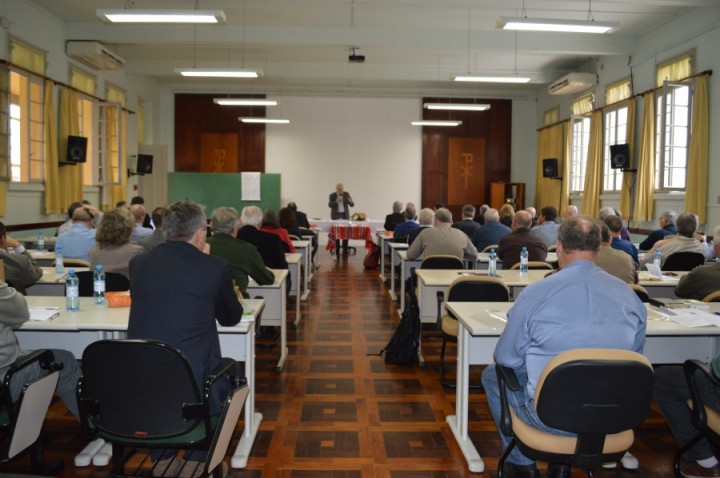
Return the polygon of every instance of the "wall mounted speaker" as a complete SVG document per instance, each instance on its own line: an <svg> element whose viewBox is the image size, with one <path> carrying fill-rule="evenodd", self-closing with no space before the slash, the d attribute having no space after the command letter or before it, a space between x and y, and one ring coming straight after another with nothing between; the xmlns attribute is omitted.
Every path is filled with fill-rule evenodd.
<svg viewBox="0 0 720 478"><path fill-rule="evenodd" d="M629 168L630 164L630 153L628 144L617 144L610 146L610 151L611 167L614 169L625 169Z"/></svg>
<svg viewBox="0 0 720 478"><path fill-rule="evenodd" d="M548 158L543 160L543 178L558 178L558 160L555 158Z"/></svg>
<svg viewBox="0 0 720 478"><path fill-rule="evenodd" d="M66 156L64 163L69 164L83 163L86 162L87 138L79 136L68 136Z"/></svg>
<svg viewBox="0 0 720 478"><path fill-rule="evenodd" d="M153 156L145 154L138 154L137 158L136 171L137 175L151 174L153 167Z"/></svg>

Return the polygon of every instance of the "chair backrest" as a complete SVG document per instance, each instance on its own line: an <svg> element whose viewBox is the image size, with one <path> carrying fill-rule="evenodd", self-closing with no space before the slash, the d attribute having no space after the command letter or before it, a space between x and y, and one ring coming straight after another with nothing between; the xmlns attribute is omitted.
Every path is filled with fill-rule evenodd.
<svg viewBox="0 0 720 478"><path fill-rule="evenodd" d="M476 276L462 276L457 278L450 284L447 295L447 302L508 302L510 295L509 290L502 280L496 277Z"/></svg>
<svg viewBox="0 0 720 478"><path fill-rule="evenodd" d="M705 296L702 300L704 302L720 302L720 290L717 290Z"/></svg>
<svg viewBox="0 0 720 478"><path fill-rule="evenodd" d="M63 265L66 267L90 267L90 262L82 259L74 258L64 258L63 261Z"/></svg>
<svg viewBox="0 0 720 478"><path fill-rule="evenodd" d="M548 252L556 252L557 246L555 245L551 245L547 247Z"/></svg>
<svg viewBox="0 0 720 478"><path fill-rule="evenodd" d="M126 439L141 439L168 438L181 435L191 430L204 418L200 412L202 400L189 362L179 350L161 342L141 340L103 340L92 343L85 349L82 359L82 375L78 385L78 398L81 417L86 424L96 428L102 433Z"/></svg>
<svg viewBox="0 0 720 478"><path fill-rule="evenodd" d="M603 440L598 443L592 437L583 445L583 435L595 436L616 433L639 426L648 413L652 396L653 372L650 362L642 355L631 351L611 349L576 349L561 353L548 363L538 380L535 397L538 416L547 426L578 434L580 451L584 446L596 447L594 452L602 452ZM592 449L583 452L593 453Z"/></svg>
<svg viewBox="0 0 720 478"><path fill-rule="evenodd" d="M449 255L431 255L423 259L420 266L421 269L445 269L449 270L460 269L464 269L464 264L462 260L455 256Z"/></svg>
<svg viewBox="0 0 720 478"><path fill-rule="evenodd" d="M298 241L302 239L296 235L290 234L288 236L291 241Z"/></svg>
<svg viewBox="0 0 720 478"><path fill-rule="evenodd" d="M554 270L551 264L547 262L541 261L528 261L528 269L533 270L545 270L543 269ZM519 261L511 266L510 270L517 270L521 267Z"/></svg>
<svg viewBox="0 0 720 478"><path fill-rule="evenodd" d="M492 244L487 246L480 252L487 253L485 252L489 252L493 249L497 250L499 247L499 245L497 244Z"/></svg>
<svg viewBox="0 0 720 478"><path fill-rule="evenodd" d="M719 411L713 409L706 405L707 399L712 397L707 396L708 391L719 386L720 382L713 372L709 365L698 360L690 359L685 361L683 368L686 381L690 395L689 405L691 410L691 423L709 440L716 446L720 445L720 424L718 419Z"/></svg>
<svg viewBox="0 0 720 478"><path fill-rule="evenodd" d="M125 291L129 290L129 281L126 277L119 273L105 272L105 292L118 291ZM76 273L79 280L79 296L84 297L93 297L93 271L81 271Z"/></svg>
<svg viewBox="0 0 720 478"><path fill-rule="evenodd" d="M637 295L643 303L648 303L650 299L648 291L643 287L638 284L629 284L629 285Z"/></svg>
<svg viewBox="0 0 720 478"><path fill-rule="evenodd" d="M662 267L662 271L689 271L705 263L705 258L702 253L688 252L677 252L669 255L666 259Z"/></svg>

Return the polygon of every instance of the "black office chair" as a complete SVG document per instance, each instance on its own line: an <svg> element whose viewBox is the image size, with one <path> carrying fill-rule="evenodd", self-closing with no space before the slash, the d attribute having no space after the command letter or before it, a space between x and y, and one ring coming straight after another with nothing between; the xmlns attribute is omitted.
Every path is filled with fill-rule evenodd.
<svg viewBox="0 0 720 478"><path fill-rule="evenodd" d="M666 259L661 269L663 271L690 271L696 267L704 264L705 258L702 253L688 252L677 252L669 255Z"/></svg>
<svg viewBox="0 0 720 478"><path fill-rule="evenodd" d="M450 255L431 255L423 258L419 267L421 269L450 270L464 269L465 265L463 261L457 257ZM414 267L410 269L410 277L406 279L406 293L415 294L417 298L417 290L414 288L417 283L415 269Z"/></svg>
<svg viewBox="0 0 720 478"><path fill-rule="evenodd" d="M62 363L54 362L53 351L42 349L33 352L15 361L7 371L0 394L0 428L5 430L5 441L0 458L0 463L4 463L12 460L26 450L30 450L33 473L41 473L43 469L43 457L40 437L42 426L59 378L59 371L63 367ZM18 400L13 401L10 386L15 376L20 370L37 363L46 372L37 378L26 383Z"/></svg>
<svg viewBox="0 0 720 478"><path fill-rule="evenodd" d="M563 436L540 431L515 417L508 403L506 387L518 391L520 387L512 369L496 366L499 383L502 412L500 427L504 434L513 437L498 464L498 478L504 478L503 467L510 452L515 446L530 459L584 468L590 478L594 477L592 468L604 463L618 461L635 441L633 429L643 422L649 410L652 396L653 372L650 362L643 355L626 350L606 349L574 349L559 354L547 364L538 380L535 395L535 407L539 418L547 426L572 433L578 436Z"/></svg>
<svg viewBox="0 0 720 478"><path fill-rule="evenodd" d="M199 389L189 362L179 350L161 342L141 340L105 340L91 343L83 352L82 373L77 389L81 423L88 434L98 436L113 444L112 475L123 474L125 465L137 448L170 449L195 449L208 451L203 465L204 476L212 472L216 478L221 478L221 463L249 390L247 385L240 386L241 379L236 376L236 363L230 360L206 378L203 391ZM230 379L233 388L223 402L223 409L219 421L211 416L210 399L214 383L223 376ZM162 475L166 470L153 470ZM189 461L182 466L191 466Z"/></svg>
<svg viewBox="0 0 720 478"><path fill-rule="evenodd" d="M125 291L129 290L129 279L119 273L105 272L105 292L121 291ZM76 273L79 280L78 291L80 297L92 297L94 292L93 287L93 277L94 271L81 271Z"/></svg>
<svg viewBox="0 0 720 478"><path fill-rule="evenodd" d="M638 284L629 284L629 285L640 299L643 303L648 303L650 300L649 294L647 290L643 287Z"/></svg>
<svg viewBox="0 0 720 478"><path fill-rule="evenodd" d="M697 383L698 376L702 376L716 387L720 387L720 382L708 365L699 360L686 360L683 366L685 376L691 398L688 403L691 409L691 422L698 430L698 434L678 450L674 457L673 466L676 477L681 478L680 467L681 457L701 439L705 438L715 447L720 446L720 413L706 406Z"/></svg>
<svg viewBox="0 0 720 478"><path fill-rule="evenodd" d="M450 284L447 294L447 302L508 302L510 298L509 290L502 280L496 277L478 276L462 276L457 278ZM438 307L437 322L443 333L443 340L441 348L439 367L439 375L441 384L450 387L456 387L455 383L445 381L443 377L446 346L448 341L456 342L459 330L458 320L448 311L442 318L440 313L442 304L445 300L445 294L440 290L437 294ZM481 385L471 385L471 388L481 388Z"/></svg>

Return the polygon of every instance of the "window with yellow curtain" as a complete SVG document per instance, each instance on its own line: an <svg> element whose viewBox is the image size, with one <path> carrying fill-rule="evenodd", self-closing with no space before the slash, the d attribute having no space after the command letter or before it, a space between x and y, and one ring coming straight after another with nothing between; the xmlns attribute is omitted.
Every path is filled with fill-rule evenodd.
<svg viewBox="0 0 720 478"><path fill-rule="evenodd" d="M627 78L608 85L605 90L605 104L610 105L628 99L632 96L631 78Z"/></svg>
<svg viewBox="0 0 720 478"><path fill-rule="evenodd" d="M588 94L574 100L572 104L572 138L570 172L570 192L580 192L584 189L588 148L590 136L590 114L593 108L593 94Z"/></svg>
<svg viewBox="0 0 720 478"><path fill-rule="evenodd" d="M545 127L560 122L560 110L559 106L546 111L545 111L544 115L544 119L543 123Z"/></svg>
<svg viewBox="0 0 720 478"><path fill-rule="evenodd" d="M76 67L71 67L70 80L70 85L83 93L78 93L78 119L79 135L88 138L86 153L86 161L83 165L83 184L87 186L99 185L99 178L98 163L93 140L95 133L95 126L97 121L93 114L95 101L93 98L96 88L96 77Z"/></svg>
<svg viewBox="0 0 720 478"><path fill-rule="evenodd" d="M658 65L656 69L656 86L663 86L665 81L677 81L686 79L693 74L694 52L689 52L681 56L672 59Z"/></svg>
<svg viewBox="0 0 720 478"><path fill-rule="evenodd" d="M138 143L143 145L144 141L145 117L144 119L145 104L141 102L137 106L136 114L137 122L137 130Z"/></svg>
<svg viewBox="0 0 720 478"><path fill-rule="evenodd" d="M629 110L628 104L624 103L605 109L604 114L604 147L603 170L603 191L620 191L622 188L622 184L624 173L619 169L612 168L612 164L610 150L610 146L615 145L628 143L628 132Z"/></svg>
<svg viewBox="0 0 720 478"><path fill-rule="evenodd" d="M9 159L9 72L8 67L0 66L0 182L3 182L2 187L5 187L5 183L10 180ZM0 210L1 215L5 215Z"/></svg>

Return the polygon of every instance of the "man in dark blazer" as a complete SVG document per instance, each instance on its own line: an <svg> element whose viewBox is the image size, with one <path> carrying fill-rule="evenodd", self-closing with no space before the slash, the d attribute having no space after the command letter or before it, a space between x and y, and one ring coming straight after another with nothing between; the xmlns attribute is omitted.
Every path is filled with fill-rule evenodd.
<svg viewBox="0 0 720 478"><path fill-rule="evenodd" d="M476 248L481 252L488 246L493 245L498 245L501 239L512 231L510 228L500 223L499 213L497 209L490 208L484 212L484 225L477 230L473 235L471 239Z"/></svg>
<svg viewBox="0 0 720 478"><path fill-rule="evenodd" d="M344 185L341 183L336 183L336 191L329 195L329 201L328 205L331 209L331 220L350 219L349 207L354 207L354 203L349 192L344 191ZM343 254L348 254L348 240L342 240ZM340 241L336 239L336 245L335 249L336 253L340 253Z"/></svg>
<svg viewBox="0 0 720 478"><path fill-rule="evenodd" d="M520 262L520 254L522 247L526 247L528 251L529 261L545 261L547 257L547 247L542 237L530 231L530 227L532 223L532 216L526 211L522 210L517 212L513 218L512 227L513 231L501 238L497 252L498 256L503 262L503 269L509 269L515 264Z"/></svg>
<svg viewBox="0 0 720 478"><path fill-rule="evenodd" d="M310 228L310 224L307 217L307 214L297 209L297 205L293 202L289 202L287 206L294 212L296 221L296 225L300 228L304 228L308 229Z"/></svg>
<svg viewBox="0 0 720 478"><path fill-rule="evenodd" d="M263 215L263 211L259 208L255 206L248 206L242 209L241 218L242 227L238 231L236 237L251 244L256 247L258 252L262 258L265 266L271 269L289 269L280 237L274 234L259 230L262 223ZM289 293L291 286L291 278L289 273L287 276L287 290Z"/></svg>

